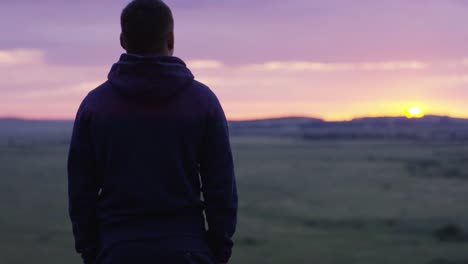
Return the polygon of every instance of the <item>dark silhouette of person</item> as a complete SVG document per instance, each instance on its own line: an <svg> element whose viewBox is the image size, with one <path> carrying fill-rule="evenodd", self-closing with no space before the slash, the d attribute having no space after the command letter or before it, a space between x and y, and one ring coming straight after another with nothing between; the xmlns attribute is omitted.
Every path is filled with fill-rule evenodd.
<svg viewBox="0 0 468 264"><path fill-rule="evenodd" d="M88 94L79 107L74 126L68 161L69 212L73 228L76 249L86 264L227 263L231 255L237 219L237 192L226 118L217 97L208 87L197 81L181 59L172 56L174 48L174 22L170 8L160 0L133 0L123 11L121 17L121 45L126 51L112 68L108 76L108 80Z"/></svg>

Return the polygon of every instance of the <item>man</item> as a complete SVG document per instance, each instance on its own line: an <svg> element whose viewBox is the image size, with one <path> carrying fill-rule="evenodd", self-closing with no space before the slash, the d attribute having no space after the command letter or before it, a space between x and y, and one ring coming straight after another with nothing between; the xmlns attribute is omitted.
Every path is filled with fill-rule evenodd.
<svg viewBox="0 0 468 264"><path fill-rule="evenodd" d="M210 89L197 81L182 60L172 56L174 48L174 25L171 9L160 0L134 0L124 9L121 16L121 45L127 51L112 68L105 83L89 93L78 110L71 142L68 164L69 192L69 208L77 250L86 264L205 263L227 263L231 255L232 239L236 226L237 194L226 119L219 101Z"/></svg>

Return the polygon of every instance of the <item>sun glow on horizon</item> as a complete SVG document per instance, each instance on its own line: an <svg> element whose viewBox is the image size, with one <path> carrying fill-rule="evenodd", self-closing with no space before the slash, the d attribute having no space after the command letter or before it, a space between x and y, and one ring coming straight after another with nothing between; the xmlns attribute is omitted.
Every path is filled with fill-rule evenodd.
<svg viewBox="0 0 468 264"><path fill-rule="evenodd" d="M421 107L415 105L410 107L405 111L406 118L420 118L424 117L424 113Z"/></svg>

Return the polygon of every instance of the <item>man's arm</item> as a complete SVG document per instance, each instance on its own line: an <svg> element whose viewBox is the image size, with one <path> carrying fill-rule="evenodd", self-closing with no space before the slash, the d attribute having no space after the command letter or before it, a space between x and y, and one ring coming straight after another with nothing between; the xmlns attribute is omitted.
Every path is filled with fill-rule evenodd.
<svg viewBox="0 0 468 264"><path fill-rule="evenodd" d="M202 157L200 164L200 172L203 188L203 193L205 204L205 213L207 218L209 243L218 262L223 263L227 263L231 255L233 244L232 237L236 229L237 215L237 204L238 200L233 161L229 138L227 121L222 108L217 99L215 105L210 112L206 127L205 142L203 146Z"/></svg>
<svg viewBox="0 0 468 264"><path fill-rule="evenodd" d="M75 248L81 255L85 264L90 264L94 263L100 248L96 210L96 205L100 186L95 167L94 156L89 130L89 124L90 118L84 107L85 103L82 103L76 117L69 151L68 164L68 180L69 202L69 213L73 228L73 232L75 239Z"/></svg>

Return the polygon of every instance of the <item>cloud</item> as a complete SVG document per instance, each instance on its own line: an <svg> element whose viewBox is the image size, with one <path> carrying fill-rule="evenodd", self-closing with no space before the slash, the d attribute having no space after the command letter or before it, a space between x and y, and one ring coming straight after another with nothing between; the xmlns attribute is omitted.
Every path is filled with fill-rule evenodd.
<svg viewBox="0 0 468 264"><path fill-rule="evenodd" d="M362 70L368 70L372 71L377 70L386 71L407 70L422 70L428 68L429 65L426 63L418 61L396 61L394 62L369 63L358 64L355 68Z"/></svg>
<svg viewBox="0 0 468 264"><path fill-rule="evenodd" d="M37 49L20 49L0 50L0 92L2 95L1 99L13 98L17 99L24 98L31 98L35 97L39 100L41 95L45 98L65 96L79 100L86 92L95 87L105 76L107 69L111 66L75 65L52 64L46 61L46 55L44 51ZM85 88L85 84L91 85Z"/></svg>
<svg viewBox="0 0 468 264"><path fill-rule="evenodd" d="M219 69L223 67L225 65L221 62L216 60L191 60L186 62L189 68L196 70L215 69Z"/></svg>
<svg viewBox="0 0 468 264"><path fill-rule="evenodd" d="M273 62L268 62L261 64L257 64L245 66L244 69L248 70L261 71L336 71L349 70L353 68L353 65L349 64L330 64L317 62L295 61L288 62L272 61Z"/></svg>
<svg viewBox="0 0 468 264"><path fill-rule="evenodd" d="M29 65L34 64L34 65L43 63L45 57L44 53L40 50L32 49L14 49L10 50L0 50L0 66L5 65Z"/></svg>
<svg viewBox="0 0 468 264"><path fill-rule="evenodd" d="M199 9L200 8L253 8L269 6L274 5L278 0L259 1L245 0L234 0L236 1L228 0L199 0L195 1L179 0L167 0L167 4L174 8L186 8L190 9L195 8Z"/></svg>
<svg viewBox="0 0 468 264"><path fill-rule="evenodd" d="M247 70L262 71L298 71L321 72L348 71L387 71L410 70L422 70L428 68L428 64L423 62L415 61L401 61L387 62L365 63L325 63L319 62L297 61L274 61L261 64L248 65L248 66L242 67Z"/></svg>

